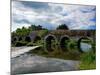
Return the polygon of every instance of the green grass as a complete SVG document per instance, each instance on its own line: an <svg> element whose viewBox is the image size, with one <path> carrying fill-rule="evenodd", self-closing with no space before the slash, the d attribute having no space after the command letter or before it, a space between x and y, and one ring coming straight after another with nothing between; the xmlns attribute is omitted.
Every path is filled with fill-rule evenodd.
<svg viewBox="0 0 100 75"><path fill-rule="evenodd" d="M82 54L81 57L80 69L83 70L91 69L95 69L96 67L96 55L94 51L90 51L90 52Z"/></svg>

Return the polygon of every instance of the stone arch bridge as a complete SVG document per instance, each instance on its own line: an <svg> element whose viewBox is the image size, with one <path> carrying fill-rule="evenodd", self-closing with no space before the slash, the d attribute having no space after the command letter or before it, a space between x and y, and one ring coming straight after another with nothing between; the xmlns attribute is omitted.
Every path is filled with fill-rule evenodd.
<svg viewBox="0 0 100 75"><path fill-rule="evenodd" d="M95 42L96 37L95 36L95 30L51 30L53 31L49 31L46 35L45 33L45 36L40 37L39 35L38 37L38 32L40 31L34 31L28 35L23 37L16 36L12 37L12 43L15 41L26 40L24 41L30 42L34 42L38 40L44 40L44 46L45 44L48 50L50 49L51 51L52 49L51 50L52 46L56 45L55 44L59 44L61 46L59 47L65 48L65 44L67 40L67 42L71 40L72 40L72 39L77 41L77 44L80 50L80 43L82 39L87 39L91 41L91 42ZM54 44L52 44L52 40L54 43Z"/></svg>

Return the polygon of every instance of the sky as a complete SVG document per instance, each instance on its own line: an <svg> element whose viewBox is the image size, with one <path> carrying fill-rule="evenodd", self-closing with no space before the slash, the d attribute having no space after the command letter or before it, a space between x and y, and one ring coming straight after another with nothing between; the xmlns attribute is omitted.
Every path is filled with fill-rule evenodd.
<svg viewBox="0 0 100 75"><path fill-rule="evenodd" d="M77 5L65 4L49 3L38 2L24 1L12 1L12 31L14 31L18 28L22 28L23 26L28 27L33 24L33 25L35 24L36 25L40 25L44 27L42 28L46 28L52 30L57 29L55 28L62 24L66 24L69 28L71 30L95 30L96 28L96 6L90 5Z"/></svg>

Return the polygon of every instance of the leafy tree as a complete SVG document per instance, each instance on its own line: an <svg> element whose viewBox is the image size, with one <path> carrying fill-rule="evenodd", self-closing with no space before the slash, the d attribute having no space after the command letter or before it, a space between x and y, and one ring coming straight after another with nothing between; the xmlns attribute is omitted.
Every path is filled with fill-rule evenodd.
<svg viewBox="0 0 100 75"><path fill-rule="evenodd" d="M29 34L31 32L25 27L21 27L23 28L17 28L16 33L17 36L25 36Z"/></svg>
<svg viewBox="0 0 100 75"><path fill-rule="evenodd" d="M30 27L32 30L36 30L36 26L35 25L31 25Z"/></svg>
<svg viewBox="0 0 100 75"><path fill-rule="evenodd" d="M22 29L18 28L16 30L16 35L19 36L20 36L22 31L20 30Z"/></svg>
<svg viewBox="0 0 100 75"><path fill-rule="evenodd" d="M60 29L69 30L68 26L66 24L62 24L58 26L57 29L58 31Z"/></svg>
<svg viewBox="0 0 100 75"><path fill-rule="evenodd" d="M28 28L32 31L37 30L42 30L43 29L41 25L35 26L37 25L32 25Z"/></svg>
<svg viewBox="0 0 100 75"><path fill-rule="evenodd" d="M37 28L37 30L42 30L42 26L40 25L38 25Z"/></svg>
<svg viewBox="0 0 100 75"><path fill-rule="evenodd" d="M25 36L29 34L30 32L26 27L22 27L22 36Z"/></svg>
<svg viewBox="0 0 100 75"><path fill-rule="evenodd" d="M22 28L17 28L15 32L14 30L12 33L12 37L15 36L20 36L18 37L26 36L30 33L35 30L45 30L47 29L42 28L42 26L41 25L35 26L37 25L32 25L27 28L23 26ZM43 31L43 32L44 32L45 31ZM42 32L41 31L41 33L42 33Z"/></svg>

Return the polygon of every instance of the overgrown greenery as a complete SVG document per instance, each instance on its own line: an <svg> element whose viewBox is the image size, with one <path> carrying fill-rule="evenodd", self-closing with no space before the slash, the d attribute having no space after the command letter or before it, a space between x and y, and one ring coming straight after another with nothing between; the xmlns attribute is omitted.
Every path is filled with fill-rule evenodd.
<svg viewBox="0 0 100 75"><path fill-rule="evenodd" d="M22 46L26 46L27 44L27 42L23 41L17 41L15 44L16 47Z"/></svg>
<svg viewBox="0 0 100 75"><path fill-rule="evenodd" d="M18 28L14 31L12 33L12 37L15 36L25 36L32 32L32 31L36 31L41 30L39 33L39 36L44 36L42 35L48 33L48 29L44 28L40 25L32 25L28 27L27 28L23 26L22 28ZM67 25L66 24L62 24L58 26L57 29L64 29L68 30L69 29Z"/></svg>
<svg viewBox="0 0 100 75"><path fill-rule="evenodd" d="M12 36L16 36L14 35L19 36L24 36L29 35L29 33L33 32L31 31L42 30L48 30L44 28L43 29L41 25L32 25L27 28L23 26L22 28L18 28L14 31L12 32Z"/></svg>
<svg viewBox="0 0 100 75"><path fill-rule="evenodd" d="M96 55L94 51L92 51L82 54L80 60L81 58L80 69L82 70L87 69L85 70L90 69L95 69L96 67Z"/></svg>
<svg viewBox="0 0 100 75"><path fill-rule="evenodd" d="M39 40L48 33L48 30L44 28L41 25L31 25L31 26L29 26L27 29L26 27L18 28L16 29L17 30L12 32L12 35L11 36L12 36L12 38L18 36L18 40L15 40L12 42L12 46L32 46L40 43L41 44L41 41L40 42L38 41L38 43L37 43L37 40L34 42L31 41L31 39L27 37L32 31L39 31L36 33L36 35L37 36L36 39L39 37L40 39ZM22 39L23 36L25 38L25 40ZM34 35L33 36L34 36ZM25 38L26 37L26 38ZM21 38L21 39L20 38ZM26 39L27 38L27 39ZM30 40L30 41L29 41Z"/></svg>

